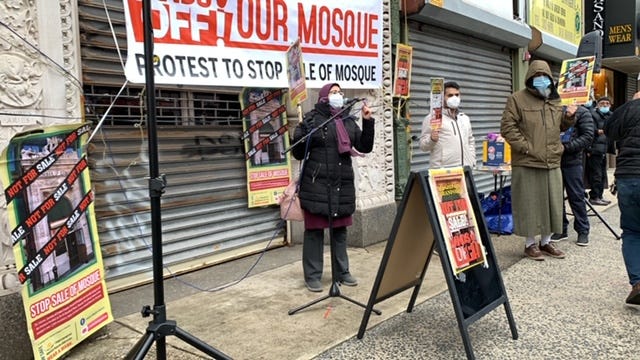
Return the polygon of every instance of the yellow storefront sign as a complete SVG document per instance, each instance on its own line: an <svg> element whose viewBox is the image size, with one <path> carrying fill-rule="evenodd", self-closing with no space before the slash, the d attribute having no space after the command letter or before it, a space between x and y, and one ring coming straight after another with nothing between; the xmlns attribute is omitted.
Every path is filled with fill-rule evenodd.
<svg viewBox="0 0 640 360"><path fill-rule="evenodd" d="M578 45L582 35L582 2L578 0L531 0L529 3L529 17L528 21L529 25L538 29L543 32L550 34L574 44Z"/></svg>

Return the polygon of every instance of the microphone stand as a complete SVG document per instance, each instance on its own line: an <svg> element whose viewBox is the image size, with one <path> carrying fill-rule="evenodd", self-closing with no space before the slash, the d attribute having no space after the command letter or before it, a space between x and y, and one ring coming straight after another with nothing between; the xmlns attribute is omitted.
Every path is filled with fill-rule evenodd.
<svg viewBox="0 0 640 360"><path fill-rule="evenodd" d="M289 310L288 314L293 315L297 312L327 299L333 297L338 297L360 306L366 309L366 305L350 298L344 295L340 292L337 270L337 257L335 247L335 243L333 227L332 209L331 183L328 175L327 178L328 218L328 222L330 245L332 284L328 294L294 309ZM324 131L329 131L326 127L329 123L333 121L339 116L351 109L360 99L355 99L355 101L347 102L339 112L333 115L313 129L283 152L286 153L299 144L309 139L311 135L320 129L324 129ZM329 156L327 143L326 142L327 138L325 135L325 167L328 172L328 158ZM372 309L376 314L381 315L380 310ZM307 152L304 157L306 160Z"/></svg>

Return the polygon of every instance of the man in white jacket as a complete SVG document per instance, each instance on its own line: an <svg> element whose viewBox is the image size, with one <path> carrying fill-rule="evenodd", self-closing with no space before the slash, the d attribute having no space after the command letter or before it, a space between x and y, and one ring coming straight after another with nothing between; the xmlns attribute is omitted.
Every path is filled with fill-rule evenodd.
<svg viewBox="0 0 640 360"><path fill-rule="evenodd" d="M460 166L467 166L474 167L476 162L475 140L473 134L470 118L459 110L460 100L460 86L455 82L449 81L444 84L444 100L441 126L437 129L432 129L431 125L433 112L426 116L422 125L422 130L420 138L420 148L424 151L430 151L430 168L436 168Z"/></svg>

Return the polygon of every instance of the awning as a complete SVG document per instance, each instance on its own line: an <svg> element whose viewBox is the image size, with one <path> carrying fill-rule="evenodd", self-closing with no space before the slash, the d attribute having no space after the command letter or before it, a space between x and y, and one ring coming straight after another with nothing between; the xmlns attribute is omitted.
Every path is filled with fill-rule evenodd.
<svg viewBox="0 0 640 360"><path fill-rule="evenodd" d="M436 25L497 43L506 45L512 48L517 48L526 47L531 37L531 32L529 27L518 21L504 18L467 4L460 0L454 1L454 0L444 2L443 7L435 6L431 4L425 5L419 13L409 16L409 18L423 23Z"/></svg>
<svg viewBox="0 0 640 360"><path fill-rule="evenodd" d="M604 58L602 60L602 66L614 70L624 73L629 74L635 74L640 72L640 56L622 56L624 57Z"/></svg>

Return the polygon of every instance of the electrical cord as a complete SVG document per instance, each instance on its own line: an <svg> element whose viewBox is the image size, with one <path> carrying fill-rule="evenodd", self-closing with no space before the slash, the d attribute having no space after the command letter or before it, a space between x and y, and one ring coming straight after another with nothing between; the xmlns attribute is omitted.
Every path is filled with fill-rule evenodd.
<svg viewBox="0 0 640 360"><path fill-rule="evenodd" d="M10 31L15 36L50 62L50 64L53 64L55 69L62 73L63 76L67 77L73 81L74 85L80 89L82 94L83 92L82 83L76 77L63 67L32 43L21 35L7 24L0 19L0 25L4 27Z"/></svg>

